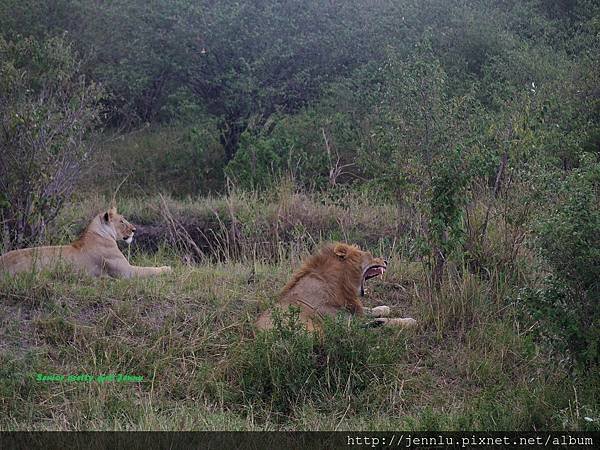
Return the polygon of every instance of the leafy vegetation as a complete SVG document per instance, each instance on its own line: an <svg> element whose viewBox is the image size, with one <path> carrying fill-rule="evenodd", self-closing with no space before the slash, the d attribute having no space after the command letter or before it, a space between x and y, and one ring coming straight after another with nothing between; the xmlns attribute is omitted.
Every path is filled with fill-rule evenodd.
<svg viewBox="0 0 600 450"><path fill-rule="evenodd" d="M74 190L82 169L91 152L87 139L90 132L99 122L101 91L94 83L86 82L79 69L79 64L70 46L61 38L52 38L41 43L30 38L14 43L7 43L0 35L0 56L2 63L0 70L0 122L2 126L0 137L0 148L2 155L0 162L0 219L3 225L1 237L5 248L17 248L37 243L44 234L46 226L56 217L63 203Z"/></svg>

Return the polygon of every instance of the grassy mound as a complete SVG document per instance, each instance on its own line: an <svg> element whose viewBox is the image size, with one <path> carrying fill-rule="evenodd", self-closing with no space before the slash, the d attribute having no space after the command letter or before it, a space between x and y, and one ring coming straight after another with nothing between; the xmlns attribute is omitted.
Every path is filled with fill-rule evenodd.
<svg viewBox="0 0 600 450"><path fill-rule="evenodd" d="M210 254L195 261L180 247L170 245L167 236L151 254L139 246L125 252L136 265L174 265L173 275L143 280L96 279L75 274L63 267L33 276L28 274L0 280L0 429L105 430L151 430L390 429L491 429L597 429L599 387L597 370L573 371L564 354L549 346L542 333L543 318L530 316L520 296L524 286L535 285L535 273L526 272L528 254L519 255L517 264L472 271L468 264L451 264L439 289L432 288L426 266L419 262L397 234L376 236L366 224L367 212L345 219L343 209L333 210L329 234L298 233L299 238L281 242L279 253L261 253L260 233L251 228L264 219L265 205L229 197L180 202L166 200L174 217L189 217L210 206L236 204L235 215L245 243L236 254ZM253 324L260 312L272 303L302 257L328 237L359 242L390 260L385 278L369 282L365 306L389 305L395 315L415 317L420 325L414 332L361 328L359 322L330 321L321 336L309 335L297 327L293 317L284 317L274 331L257 334ZM55 242L66 241L78 231L71 217L83 217L105 201L92 198L65 211L53 238ZM141 207L145 203L128 199L121 207L125 214L149 225L157 212ZM390 212L375 219L393 230L398 212L386 204L377 210ZM309 211L333 207L304 198ZM290 198L272 198L269 208L274 211ZM39 375L63 375L65 379L40 381ZM92 381L68 379L87 374ZM124 375L143 379L125 382ZM310 212L312 221L325 220ZM296 205L288 211L299 217Z"/></svg>

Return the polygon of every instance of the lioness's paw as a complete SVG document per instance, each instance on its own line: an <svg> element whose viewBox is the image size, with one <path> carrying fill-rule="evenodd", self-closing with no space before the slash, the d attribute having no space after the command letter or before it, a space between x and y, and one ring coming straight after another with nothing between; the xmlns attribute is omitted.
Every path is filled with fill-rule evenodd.
<svg viewBox="0 0 600 450"><path fill-rule="evenodd" d="M391 311L389 307L384 305L385 306L380 306L372 308L371 311L371 315L374 317L384 317L389 316Z"/></svg>

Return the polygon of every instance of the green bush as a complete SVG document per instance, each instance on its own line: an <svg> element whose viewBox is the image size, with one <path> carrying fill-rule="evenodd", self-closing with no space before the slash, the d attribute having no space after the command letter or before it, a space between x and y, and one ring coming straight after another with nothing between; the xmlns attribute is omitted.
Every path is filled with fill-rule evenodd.
<svg viewBox="0 0 600 450"><path fill-rule="evenodd" d="M549 280L534 302L534 311L538 311L549 321L559 325L558 330L565 339L577 360L586 364L598 363L600 359L600 305L599 301L600 289L600 164L589 157L583 159L581 168L572 171L562 184L559 201L554 209L548 212L540 222L538 243L542 253L550 264L556 276Z"/></svg>
<svg viewBox="0 0 600 450"><path fill-rule="evenodd" d="M247 130L241 135L237 152L226 168L226 175L244 189L260 189L272 187L284 176L294 179L298 184L321 187L327 183L328 163L326 147L322 133L331 120L326 113L309 110L292 117L274 117L260 130Z"/></svg>
<svg viewBox="0 0 600 450"><path fill-rule="evenodd" d="M394 375L397 362L405 347L386 330L375 330L363 327L357 320L349 321L340 317L326 321L321 335L307 333L298 321L298 311L293 310L276 318L274 329L259 333L254 341L244 345L240 353L236 372L232 374L234 385L239 386L243 402L261 402L275 413L289 414L295 407L308 401L323 402L333 398L361 398L361 394L368 394L370 388Z"/></svg>
<svg viewBox="0 0 600 450"><path fill-rule="evenodd" d="M585 295L579 295L565 284L564 280L555 276L548 276L540 288L524 288L521 293L521 299L524 301L531 318L544 324L539 331L541 339L550 344L560 355L569 355L574 364L591 365L599 360L600 350L598 346L600 339L600 317L598 313L598 306L593 304L596 300Z"/></svg>
<svg viewBox="0 0 600 450"><path fill-rule="evenodd" d="M2 236L5 249L18 248L40 241L44 236L47 225L55 219L63 204L69 197L89 162L91 152L90 135L101 119L100 101L103 97L102 90L95 84L86 80L80 69L81 64L70 44L60 37L41 41L29 38L7 43L0 35L0 155L0 221L3 225Z"/></svg>
<svg viewBox="0 0 600 450"><path fill-rule="evenodd" d="M561 197L555 209L549 212L541 222L540 227L539 244L544 255L558 274L575 289L585 291L597 289L600 279L600 163L594 162L588 157L583 163L581 168L573 171L566 179L561 188Z"/></svg>

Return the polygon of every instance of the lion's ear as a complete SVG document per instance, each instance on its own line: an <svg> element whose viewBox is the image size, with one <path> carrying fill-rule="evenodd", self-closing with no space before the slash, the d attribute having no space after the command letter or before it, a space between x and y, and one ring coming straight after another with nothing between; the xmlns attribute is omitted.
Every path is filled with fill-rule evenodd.
<svg viewBox="0 0 600 450"><path fill-rule="evenodd" d="M104 222L108 223L110 219L110 214L109 212L105 212L103 216L103 218Z"/></svg>
<svg viewBox="0 0 600 450"><path fill-rule="evenodd" d="M345 259L348 253L348 246L344 244L337 244L334 249L334 251L335 255L342 259Z"/></svg>

